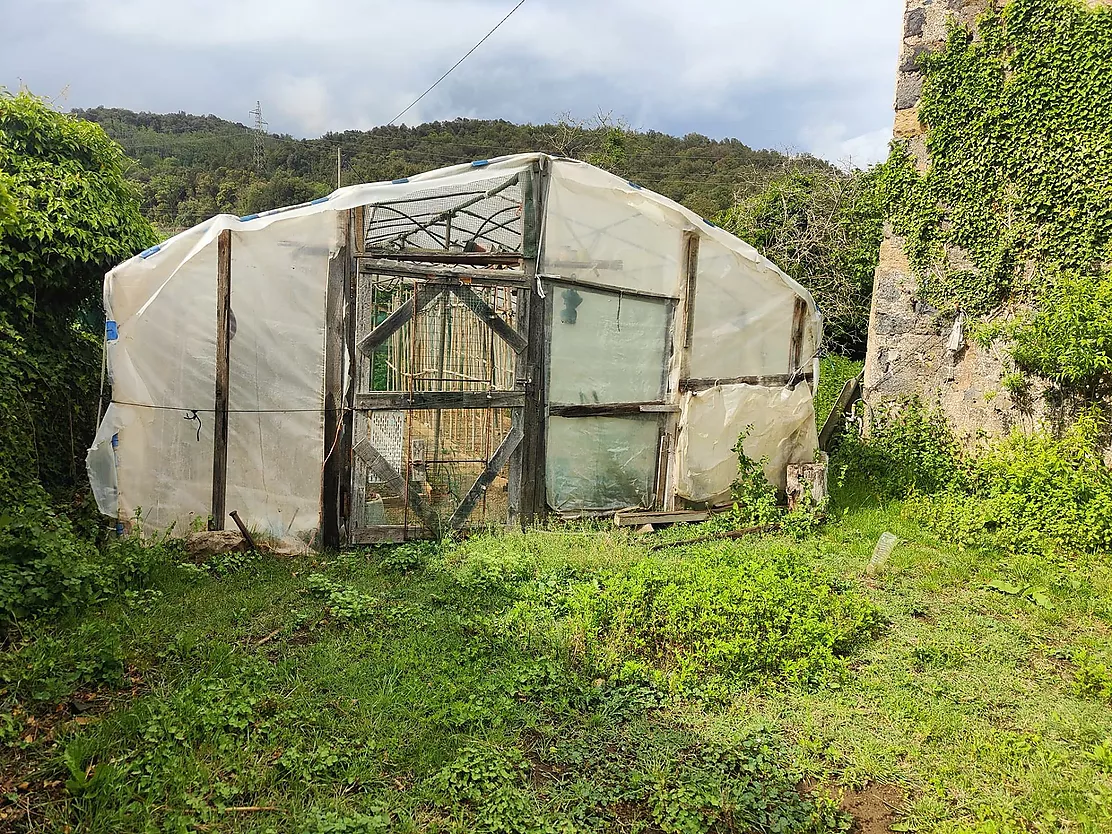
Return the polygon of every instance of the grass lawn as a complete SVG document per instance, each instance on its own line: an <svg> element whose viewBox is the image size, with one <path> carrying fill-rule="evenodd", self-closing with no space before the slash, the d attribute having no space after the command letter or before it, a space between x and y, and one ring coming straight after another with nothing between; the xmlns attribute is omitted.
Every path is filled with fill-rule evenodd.
<svg viewBox="0 0 1112 834"><path fill-rule="evenodd" d="M946 547L891 505L880 509L863 500L806 540L776 536L649 550L676 532L639 538L603 525L474 538L456 545L393 548L298 560L234 554L197 568L169 558L148 587L66 623L13 635L0 662L0 830L57 831L836 831L851 824L836 804L855 812L866 831L1112 831L1112 583L1107 563L1070 564L987 556ZM904 540L872 577L867 570L873 544L885 529ZM1008 590L1038 584L1039 598L987 586L1001 579Z"/></svg>

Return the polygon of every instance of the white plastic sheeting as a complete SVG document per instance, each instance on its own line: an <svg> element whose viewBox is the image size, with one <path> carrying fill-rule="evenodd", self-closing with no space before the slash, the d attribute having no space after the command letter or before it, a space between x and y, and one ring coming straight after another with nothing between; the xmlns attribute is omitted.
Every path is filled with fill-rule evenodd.
<svg viewBox="0 0 1112 834"><path fill-rule="evenodd" d="M187 525L210 511L213 454L217 238L224 228L232 231L232 308L236 330L231 342L229 451L227 501L247 522L276 535L310 535L319 525L320 477L324 453L323 418L324 305L329 255L334 251L338 218L355 206L368 206L367 218L393 215L373 208L429 193L501 182L545 159L549 170L540 273L574 282L581 297L576 324L561 322L561 284L553 285L552 402L609 402L655 400L669 371L674 381L682 320L667 313L682 293L684 234L701 238L690 376L716 379L795 372L788 367L794 299L807 301L802 369L807 369L820 339L821 319L808 293L747 245L672 201L584 163L527 154L447 168L402 180L343 188L318 201L245 218L220 215L120 265L105 278L104 301L109 323L107 352L113 399L87 458L90 478L100 510L128 522L141 515L147 531ZM734 385L684 398L676 482L678 495L698 502L722 493L732 479L729 446L747 424L759 425L757 456L770 455L769 478L780 483L786 461L809 459L815 444L808 386L800 385L791 392ZM605 509L650 501L662 419L655 415L637 418L551 418L548 442L549 500L556 509ZM658 301L590 290L586 285L665 297Z"/></svg>
<svg viewBox="0 0 1112 834"><path fill-rule="evenodd" d="M764 469L768 481L783 490L786 484L786 466L791 463L810 462L819 445L811 391L807 385L778 389L746 385L727 385L684 396L678 448L679 494L690 501L709 502L726 497L738 471L737 455L733 450L741 433L749 431L742 448L751 460L765 460Z"/></svg>

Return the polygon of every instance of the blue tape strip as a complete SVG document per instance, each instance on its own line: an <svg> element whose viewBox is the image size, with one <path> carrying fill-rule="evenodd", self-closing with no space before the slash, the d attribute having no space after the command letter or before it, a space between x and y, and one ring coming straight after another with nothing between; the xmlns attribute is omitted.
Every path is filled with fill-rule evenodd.
<svg viewBox="0 0 1112 834"><path fill-rule="evenodd" d="M260 214L254 213L256 214L251 214L239 217L240 222L245 222L253 220L258 218Z"/></svg>
<svg viewBox="0 0 1112 834"><path fill-rule="evenodd" d="M392 180L391 184L407 184L410 180L407 178L401 178Z"/></svg>
<svg viewBox="0 0 1112 834"><path fill-rule="evenodd" d="M473 168L477 168L484 167L490 164L489 160L478 160L472 162L471 165Z"/></svg>
<svg viewBox="0 0 1112 834"><path fill-rule="evenodd" d="M717 228L716 224L711 221L704 218L703 217L703 222L712 227Z"/></svg>
<svg viewBox="0 0 1112 834"><path fill-rule="evenodd" d="M107 320L105 326L105 332L107 340L113 341L118 339L118 328L117 323L113 320Z"/></svg>
<svg viewBox="0 0 1112 834"><path fill-rule="evenodd" d="M124 534L124 526L121 522L117 522L116 527L116 535L122 537Z"/></svg>
<svg viewBox="0 0 1112 834"><path fill-rule="evenodd" d="M155 245L140 253L140 257L144 259L148 258L153 255L160 251L161 248L160 245Z"/></svg>
<svg viewBox="0 0 1112 834"><path fill-rule="evenodd" d="M118 433L113 435L111 442L113 449L118 448L119 442L119 437Z"/></svg>
<svg viewBox="0 0 1112 834"><path fill-rule="evenodd" d="M642 190L642 186L641 186L636 183L632 181L627 181L628 185L632 187L637 190Z"/></svg>
<svg viewBox="0 0 1112 834"><path fill-rule="evenodd" d="M310 201L309 205L316 205L329 201L328 195L323 197L319 198Z"/></svg>

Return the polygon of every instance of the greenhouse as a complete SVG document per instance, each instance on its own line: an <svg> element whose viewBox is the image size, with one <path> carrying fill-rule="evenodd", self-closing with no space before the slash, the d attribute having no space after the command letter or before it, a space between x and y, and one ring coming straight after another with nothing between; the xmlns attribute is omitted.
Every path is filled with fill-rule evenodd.
<svg viewBox="0 0 1112 834"><path fill-rule="evenodd" d="M346 187L311 203L244 217L218 216L122 263L105 277L106 361L112 396L87 460L100 511L117 518L121 529L223 528L230 510L263 535L331 546L444 535L448 531L641 508L666 512L721 503L737 474L736 439L782 489L788 464L810 462L818 446L812 400L822 322L811 295L748 245L664 197L582 162L531 153L469 163L391 182Z"/></svg>

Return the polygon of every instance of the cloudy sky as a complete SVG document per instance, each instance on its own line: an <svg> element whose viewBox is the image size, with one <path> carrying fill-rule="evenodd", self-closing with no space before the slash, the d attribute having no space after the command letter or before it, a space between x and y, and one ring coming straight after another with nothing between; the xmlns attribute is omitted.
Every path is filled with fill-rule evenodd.
<svg viewBox="0 0 1112 834"><path fill-rule="evenodd" d="M528 0L476 53L401 120L409 124L460 117L501 118L517 122L546 122L566 113L581 117L608 111L640 129L738 138L752 146L812 152L837 161L871 162L884 156L891 129L893 89L903 7L901 0ZM65 108L104 105L159 112L184 111L244 122L258 98L273 131L305 136L387 123L516 5L514 0L0 0L6 47L0 53L0 85L13 89L22 84Z"/></svg>

